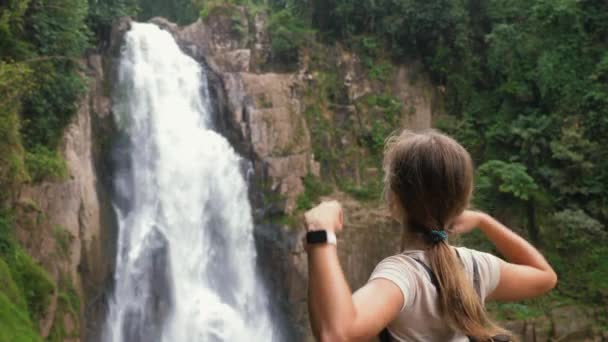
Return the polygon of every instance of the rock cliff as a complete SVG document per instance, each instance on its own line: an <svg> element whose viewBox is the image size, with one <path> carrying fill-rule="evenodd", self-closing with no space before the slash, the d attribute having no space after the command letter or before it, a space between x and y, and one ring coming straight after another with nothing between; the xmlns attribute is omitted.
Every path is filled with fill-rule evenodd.
<svg viewBox="0 0 608 342"><path fill-rule="evenodd" d="M85 332L84 317L95 298L102 295L112 274L112 265L115 253L114 247L115 234L110 203L105 186L101 182L99 170L103 169L103 153L101 147L105 138L104 128L111 124L109 120L110 102L104 91L104 74L101 55L90 55L83 63L83 69L87 70L89 79L89 91L81 100L76 114L65 131L60 149L67 163L68 175L66 180L24 186L20 191L16 209L18 219L16 233L17 238L31 256L43 266L55 281L56 287L49 306L39 324L43 337L53 334L64 341L79 341ZM97 319L87 319L88 323Z"/></svg>

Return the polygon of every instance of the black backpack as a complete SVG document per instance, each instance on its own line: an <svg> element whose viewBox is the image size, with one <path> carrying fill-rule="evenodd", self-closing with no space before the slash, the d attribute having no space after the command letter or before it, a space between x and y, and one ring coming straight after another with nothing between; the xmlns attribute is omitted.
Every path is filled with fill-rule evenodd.
<svg viewBox="0 0 608 342"><path fill-rule="evenodd" d="M479 268L476 260L472 257L473 265L473 280L476 293L481 297L480 284ZM412 258L417 262L425 269L432 283L436 289L439 289L439 284L436 275L430 267L420 260L416 258ZM381 332L379 336L380 342L393 342L393 338L388 330L388 328L384 328ZM492 342L510 342L512 338L508 335L497 335L492 338ZM472 342L477 341L471 337L468 338ZM456 250L458 257L461 258L457 250Z"/></svg>

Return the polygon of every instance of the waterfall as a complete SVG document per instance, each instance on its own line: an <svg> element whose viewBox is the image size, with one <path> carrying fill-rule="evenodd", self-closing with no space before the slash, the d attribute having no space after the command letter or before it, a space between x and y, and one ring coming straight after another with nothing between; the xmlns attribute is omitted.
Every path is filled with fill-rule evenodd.
<svg viewBox="0 0 608 342"><path fill-rule="evenodd" d="M278 340L271 321L266 293L256 274L256 254L253 237L253 224L244 172L246 163L240 158L225 138L214 131L205 70L194 60L182 52L171 35L153 24L133 23L122 49L117 82L114 86L114 116L126 147L120 151L114 179L115 194L114 199L119 227L114 289L102 337L105 342L128 342L267 341Z"/></svg>

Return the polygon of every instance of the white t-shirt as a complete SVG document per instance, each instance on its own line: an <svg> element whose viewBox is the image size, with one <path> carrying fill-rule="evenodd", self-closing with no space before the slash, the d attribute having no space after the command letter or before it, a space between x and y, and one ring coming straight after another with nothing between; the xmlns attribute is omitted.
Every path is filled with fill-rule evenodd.
<svg viewBox="0 0 608 342"><path fill-rule="evenodd" d="M380 262L372 273L370 280L381 278L389 280L396 284L401 290L405 299L402 309L396 318L389 324L388 329L394 340L402 342L449 342L469 341L467 337L461 333L453 331L446 323L439 313L439 305L437 299L437 291L424 267L417 262L414 258L430 265L424 251L418 250L411 250L387 258ZM493 255L461 247L457 247L458 252L464 264L465 271L473 283L473 257L476 260L479 274L481 298L485 299L497 287L500 277L500 259Z"/></svg>

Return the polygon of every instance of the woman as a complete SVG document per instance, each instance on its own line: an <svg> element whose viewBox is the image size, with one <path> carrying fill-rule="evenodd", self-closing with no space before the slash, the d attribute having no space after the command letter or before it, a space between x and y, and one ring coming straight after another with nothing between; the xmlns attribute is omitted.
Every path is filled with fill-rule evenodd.
<svg viewBox="0 0 608 342"><path fill-rule="evenodd" d="M555 287L557 280L555 272L539 252L530 244L487 214L467 210L473 187L473 167L469 153L452 138L432 130L419 133L405 132L388 140L384 158L385 194L391 214L404 228L401 254L389 257L379 263L365 286L352 294L342 272L338 259L334 233L342 229L342 209L338 202L324 202L306 213L309 269L309 309L312 328L319 341L369 341L387 327L389 339L395 341L491 341L493 337L505 332L488 318L484 308L484 300L514 301L539 296ZM508 261L501 260L493 255L461 247L455 249L447 242L447 233L458 234L470 232L477 226Z"/></svg>

